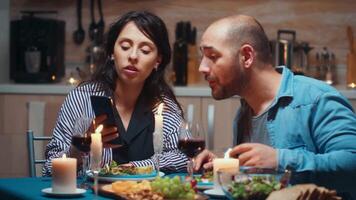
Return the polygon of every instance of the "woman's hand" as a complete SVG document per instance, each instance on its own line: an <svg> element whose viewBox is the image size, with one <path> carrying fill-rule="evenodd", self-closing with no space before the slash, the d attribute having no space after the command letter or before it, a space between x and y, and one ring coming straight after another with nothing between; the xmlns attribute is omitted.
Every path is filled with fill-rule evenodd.
<svg viewBox="0 0 356 200"><path fill-rule="evenodd" d="M103 128L102 132L101 130L103 146L105 148L117 148L122 146L123 145L116 144L112 144L109 142L119 137L119 134L116 126L106 125L104 125ZM89 129L89 130L91 133L95 132L95 129L106 120L107 116L104 114L102 115L100 115L94 119L94 123L92 123Z"/></svg>

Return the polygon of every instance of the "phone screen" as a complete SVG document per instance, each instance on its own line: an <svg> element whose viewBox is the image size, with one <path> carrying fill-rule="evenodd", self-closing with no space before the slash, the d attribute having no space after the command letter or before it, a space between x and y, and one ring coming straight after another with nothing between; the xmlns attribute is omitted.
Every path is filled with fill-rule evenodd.
<svg viewBox="0 0 356 200"><path fill-rule="evenodd" d="M107 115L107 119L105 120L103 124L106 125L110 125L115 126L115 125L114 104L111 98L103 96L91 96L91 101L92 107L96 116L96 117L100 115L105 114Z"/></svg>

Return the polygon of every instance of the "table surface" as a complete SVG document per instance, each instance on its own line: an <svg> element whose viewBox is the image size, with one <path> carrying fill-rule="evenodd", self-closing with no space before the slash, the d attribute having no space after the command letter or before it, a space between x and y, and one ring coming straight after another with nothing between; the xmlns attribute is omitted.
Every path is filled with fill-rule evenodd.
<svg viewBox="0 0 356 200"><path fill-rule="evenodd" d="M40 177L38 178L4 178L0 179L0 195L1 199L13 199L11 200L20 199L32 200L51 199L65 199L63 198L56 198L47 196L40 191L45 188L51 187L51 178L44 178ZM87 190L82 196L75 197L75 199L95 199L95 197L95 196L91 190ZM96 199L100 200L109 199L101 196L98 196Z"/></svg>
<svg viewBox="0 0 356 200"><path fill-rule="evenodd" d="M14 200L21 199L31 200L56 199L65 199L63 198L59 198L51 197L47 196L41 192L42 189L51 187L51 178L45 177L29 178L0 178L0 199L10 199ZM72 197L72 199L93 199L100 200L111 199L99 195L96 199L92 190L88 190L81 196ZM171 176L180 175L182 174L171 174L167 176Z"/></svg>

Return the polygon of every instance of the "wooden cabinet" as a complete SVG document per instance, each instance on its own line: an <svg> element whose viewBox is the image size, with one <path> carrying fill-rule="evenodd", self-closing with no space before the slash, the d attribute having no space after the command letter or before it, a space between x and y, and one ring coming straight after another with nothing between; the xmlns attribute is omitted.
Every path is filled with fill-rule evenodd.
<svg viewBox="0 0 356 200"><path fill-rule="evenodd" d="M64 102L65 95L11 95L5 94L0 96L0 147L1 145L0 157L3 161L0 167L0 177L21 177L28 176L28 155L26 139L26 131L29 127L29 123L32 123L31 120L35 122L37 121L43 125L43 135L52 135L52 133L60 106ZM40 112L32 114L33 119L29 119L29 103L32 102L43 103L44 106L43 113ZM44 145L37 143L36 147L37 154L44 155ZM43 120L41 123L39 119Z"/></svg>

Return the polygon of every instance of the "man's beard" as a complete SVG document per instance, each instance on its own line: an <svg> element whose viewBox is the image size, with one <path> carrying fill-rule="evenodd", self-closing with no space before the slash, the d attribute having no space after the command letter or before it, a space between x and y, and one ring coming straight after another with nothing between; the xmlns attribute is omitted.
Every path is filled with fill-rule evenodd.
<svg viewBox="0 0 356 200"><path fill-rule="evenodd" d="M226 86L216 85L214 91L212 88L212 95L214 99L219 100L225 99L235 95L241 96L243 93L249 82L250 78L248 74L240 68L236 74L237 74L237 77L235 78L227 85Z"/></svg>

